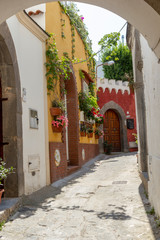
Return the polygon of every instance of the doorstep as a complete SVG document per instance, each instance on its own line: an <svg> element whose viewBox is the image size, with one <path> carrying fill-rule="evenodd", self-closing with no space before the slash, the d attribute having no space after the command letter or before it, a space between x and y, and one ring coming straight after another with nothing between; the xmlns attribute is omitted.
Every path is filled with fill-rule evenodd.
<svg viewBox="0 0 160 240"><path fill-rule="evenodd" d="M69 165L67 168L67 176L73 173L79 169L80 169L80 167L76 165L75 166Z"/></svg>
<svg viewBox="0 0 160 240"><path fill-rule="evenodd" d="M0 224L3 220L4 221L6 222L8 219L14 212L15 211L20 207L22 201L21 198L3 198L1 199L0 208Z"/></svg>

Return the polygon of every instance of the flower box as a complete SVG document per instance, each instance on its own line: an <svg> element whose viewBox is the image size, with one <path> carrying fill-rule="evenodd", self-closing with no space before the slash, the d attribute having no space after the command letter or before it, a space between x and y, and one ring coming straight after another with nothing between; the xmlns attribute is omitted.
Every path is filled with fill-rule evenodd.
<svg viewBox="0 0 160 240"><path fill-rule="evenodd" d="M50 112L51 116L56 116L61 115L62 111L60 108L56 107L52 107L51 109L50 107Z"/></svg>
<svg viewBox="0 0 160 240"><path fill-rule="evenodd" d="M52 131L57 133L61 133L63 129L63 126L60 125L59 127L52 125Z"/></svg>

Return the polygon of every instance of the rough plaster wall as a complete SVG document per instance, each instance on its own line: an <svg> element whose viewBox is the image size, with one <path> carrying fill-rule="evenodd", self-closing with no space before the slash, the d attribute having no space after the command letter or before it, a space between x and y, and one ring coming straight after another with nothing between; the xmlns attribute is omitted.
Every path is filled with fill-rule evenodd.
<svg viewBox="0 0 160 240"><path fill-rule="evenodd" d="M150 200L156 211L160 216L160 201L159 203L160 195L160 176L159 172L160 168L160 147L159 143L160 133L160 107L159 109L160 103L160 96L159 92L160 86L160 65L157 58L154 54L149 47L147 42L141 34L140 40L141 42L142 57L143 59L143 68L144 88L146 108L147 127L148 145L148 162L149 184L149 194Z"/></svg>
<svg viewBox="0 0 160 240"><path fill-rule="evenodd" d="M12 35L16 50L19 67L21 82L21 91L22 93L22 88L26 88L27 95L26 102L22 102L23 114L22 113L23 129L23 155L24 167L25 189L25 194L28 194L32 192L37 190L46 185L46 176L45 153L45 138L44 105L43 72L43 65L42 42L37 38L22 25L20 24L15 16L14 16L8 20L7 19L7 23L12 34ZM39 125L39 129L31 129L29 123L29 110L30 108L38 111ZM29 171L29 157L33 157L32 164L38 165L38 166L34 173ZM40 160L40 164L37 164L39 158Z"/></svg>

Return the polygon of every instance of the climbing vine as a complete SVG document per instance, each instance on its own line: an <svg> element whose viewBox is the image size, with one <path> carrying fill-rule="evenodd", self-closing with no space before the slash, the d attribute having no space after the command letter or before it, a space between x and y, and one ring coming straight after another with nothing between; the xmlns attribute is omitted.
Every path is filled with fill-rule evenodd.
<svg viewBox="0 0 160 240"><path fill-rule="evenodd" d="M73 24L71 22L71 37L72 41L71 39L72 47L72 59L75 59L75 54L74 56L75 52L75 28Z"/></svg>
<svg viewBox="0 0 160 240"><path fill-rule="evenodd" d="M89 38L89 34L85 25L83 21L84 19L84 17L83 16L79 16L78 11L79 11L75 3L66 3L64 4L60 2L59 3L64 13L69 17L71 25L71 29L72 53L72 59L75 59L75 29L76 29L80 36L84 44L85 53L87 60L87 65L89 70L89 74L90 74L92 78L95 78L95 65L96 63L94 58L93 57L94 54L92 48L92 43L90 39Z"/></svg>
<svg viewBox="0 0 160 240"><path fill-rule="evenodd" d="M57 84L61 79L66 80L68 80L72 71L70 65L71 67L71 60L68 55L68 53L64 52L62 57L60 58L59 58L57 49L55 39L53 34L51 34L49 39L47 41L47 51L46 49L47 62L45 63L46 67L47 84L47 88L50 94L50 91L55 92L56 88L57 88Z"/></svg>

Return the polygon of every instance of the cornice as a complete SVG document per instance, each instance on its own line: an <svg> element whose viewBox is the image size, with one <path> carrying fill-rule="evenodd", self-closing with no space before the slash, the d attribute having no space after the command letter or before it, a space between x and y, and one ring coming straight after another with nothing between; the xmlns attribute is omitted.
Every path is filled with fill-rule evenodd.
<svg viewBox="0 0 160 240"><path fill-rule="evenodd" d="M19 22L22 24L31 32L41 41L44 42L48 39L49 35L34 21L30 16L29 18L29 15L24 12L26 11L24 11L17 13L16 16Z"/></svg>

